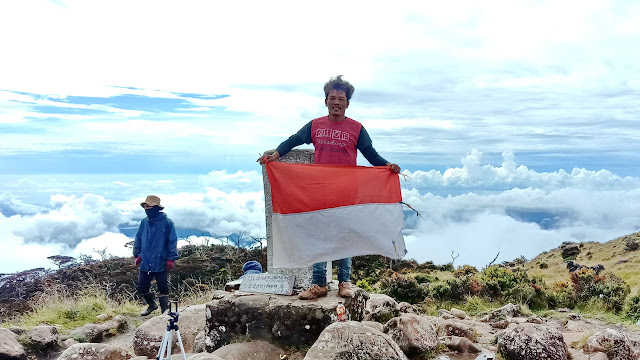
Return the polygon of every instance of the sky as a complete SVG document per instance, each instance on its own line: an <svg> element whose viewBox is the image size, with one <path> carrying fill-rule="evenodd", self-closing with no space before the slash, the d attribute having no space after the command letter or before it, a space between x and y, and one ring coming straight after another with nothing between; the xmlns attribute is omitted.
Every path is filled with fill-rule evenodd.
<svg viewBox="0 0 640 360"><path fill-rule="evenodd" d="M402 199L423 214L418 217L407 208L404 235L410 259L484 267L498 255L497 262L533 257L566 241L607 241L639 230L640 222L640 101L640 21L640 3L633 1L471 1L375 3L359 1L308 5L295 1L249 2L171 1L0 1L0 210L0 273L11 273L37 267L55 267L47 255L98 256L100 250L116 256L131 256L126 246L144 213L138 204L150 193L160 196L166 212L180 230L181 244L219 242L231 234L265 237L264 193L258 155L276 146L312 119L327 114L322 87L333 76L342 75L356 87L346 115L364 124L379 154L403 168Z"/></svg>

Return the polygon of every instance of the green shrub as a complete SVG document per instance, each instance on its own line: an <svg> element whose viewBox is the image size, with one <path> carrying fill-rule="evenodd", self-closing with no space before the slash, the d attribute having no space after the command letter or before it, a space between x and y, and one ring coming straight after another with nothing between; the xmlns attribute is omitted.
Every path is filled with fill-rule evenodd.
<svg viewBox="0 0 640 360"><path fill-rule="evenodd" d="M541 269L545 269L549 267L547 266L549 266L547 262L542 261L541 263L540 261L539 268Z"/></svg>
<svg viewBox="0 0 640 360"><path fill-rule="evenodd" d="M428 296L439 301L444 301L451 299L450 293L451 295L451 290L450 286L446 283L437 283L430 286L428 292Z"/></svg>
<svg viewBox="0 0 640 360"><path fill-rule="evenodd" d="M356 286L368 292L369 293L373 293L374 291L374 289L369 284L366 279L361 280L357 281Z"/></svg>
<svg viewBox="0 0 640 360"><path fill-rule="evenodd" d="M415 273L410 275L419 283L431 283L439 280L440 279L436 276L422 273Z"/></svg>
<svg viewBox="0 0 640 360"><path fill-rule="evenodd" d="M505 291L517 285L518 279L512 270L498 265L494 265L488 267L483 270L479 277L485 284L485 294L495 299L502 298Z"/></svg>
<svg viewBox="0 0 640 360"><path fill-rule="evenodd" d="M547 304L548 308L567 308L571 307L575 303L573 295L573 291L572 287L570 283L566 281L562 282L555 282L552 286L546 293Z"/></svg>
<svg viewBox="0 0 640 360"><path fill-rule="evenodd" d="M469 265L463 265L454 271L454 277L459 278L472 276L478 273L478 269L474 267Z"/></svg>
<svg viewBox="0 0 640 360"><path fill-rule="evenodd" d="M402 302L402 301L414 304L424 300L426 293L425 289L414 279L397 273L395 273L390 277L384 277L380 282L380 288L383 293L392 297L398 302Z"/></svg>
<svg viewBox="0 0 640 360"><path fill-rule="evenodd" d="M594 298L600 299L607 310L618 312L622 310L624 302L630 291L629 285L623 280L613 274L601 275L596 275L592 269L584 268L571 274L570 278L574 292L574 298L579 302L586 302Z"/></svg>
<svg viewBox="0 0 640 360"><path fill-rule="evenodd" d="M633 296L626 302L625 307L625 316L630 319L634 321L636 321L640 319L640 292L637 293L637 294Z"/></svg>

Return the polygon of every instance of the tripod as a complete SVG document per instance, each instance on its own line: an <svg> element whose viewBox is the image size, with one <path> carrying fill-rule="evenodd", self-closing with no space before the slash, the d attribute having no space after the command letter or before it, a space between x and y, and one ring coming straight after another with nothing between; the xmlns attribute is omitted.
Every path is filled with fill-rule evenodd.
<svg viewBox="0 0 640 360"><path fill-rule="evenodd" d="M168 314L170 317L169 322L162 341L158 355L156 356L156 360L169 360L171 356L171 347L173 340L173 331L177 336L178 343L184 360L188 360L187 359L183 345L178 326L178 320L179 316L178 309L178 305L177 301L171 301L169 304L169 310ZM173 302L175 305L175 312L170 311L172 307L171 305Z"/></svg>

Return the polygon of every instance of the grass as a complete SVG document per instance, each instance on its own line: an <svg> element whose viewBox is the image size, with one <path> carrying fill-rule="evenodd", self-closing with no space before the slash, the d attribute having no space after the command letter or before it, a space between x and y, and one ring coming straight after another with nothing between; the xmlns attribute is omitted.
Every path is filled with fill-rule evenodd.
<svg viewBox="0 0 640 360"><path fill-rule="evenodd" d="M100 314L106 314L112 317L119 314L127 315L138 314L140 307L136 302L124 300L118 301L108 300L104 290L95 285L90 286L77 297L59 287L52 287L32 300L34 310L21 316L3 320L1 327L17 326L29 329L41 324L56 325L62 333L88 323L96 322L96 316Z"/></svg>
<svg viewBox="0 0 640 360"><path fill-rule="evenodd" d="M640 271L640 250L632 251L625 251L625 244L627 240L635 240L640 242L640 233L635 233L612 240L605 243L594 242L580 243L580 247L581 251L574 261L580 264L590 266L601 264L605 266L604 272L610 272L621 278L631 286L631 294L636 294L640 289L640 279L637 275ZM540 276L547 284L551 284L557 281L565 281L569 273L563 260L561 254L562 249L559 247L541 254L527 263L525 267L528 271L530 276ZM544 269L540 269L540 264L544 262L549 266ZM626 261L622 263L618 262Z"/></svg>

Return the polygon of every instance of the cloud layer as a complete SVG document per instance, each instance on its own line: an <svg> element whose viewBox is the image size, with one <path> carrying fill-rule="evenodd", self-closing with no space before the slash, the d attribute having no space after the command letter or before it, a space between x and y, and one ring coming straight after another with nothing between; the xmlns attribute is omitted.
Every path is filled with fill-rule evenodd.
<svg viewBox="0 0 640 360"><path fill-rule="evenodd" d="M461 166L443 171L404 171L406 180L401 180L404 201L420 212L421 217L406 209L405 237L410 257L421 261L450 262L452 253L459 255L455 263L484 266L500 253L498 261L511 260L522 255L529 258L557 246L564 241L605 241L639 230L640 220L640 178L622 177L606 170L594 171L575 169L571 171L537 172L517 163L514 153L503 153L503 164L496 166L484 163L482 153L472 149L461 161ZM122 198L110 200L100 195L87 193L81 196L52 194L46 209L25 203L8 193L0 197L0 209L25 209L25 213L0 215L4 238L12 244L3 254L2 272L22 270L25 263L19 259L26 249L37 249L30 259L40 256L40 261L25 262L48 266L45 257L59 253L77 255L107 248L109 253L127 257L129 252L123 245L130 239L118 232L119 227L136 227L144 215L139 205L141 198ZM211 239L242 232L248 236L265 237L264 204L261 175L256 171L229 173L225 171L213 171L198 178L200 191L159 193L166 211L178 227L212 234ZM120 183L134 192L143 193L147 183ZM193 237L190 241L203 242L201 238Z"/></svg>

